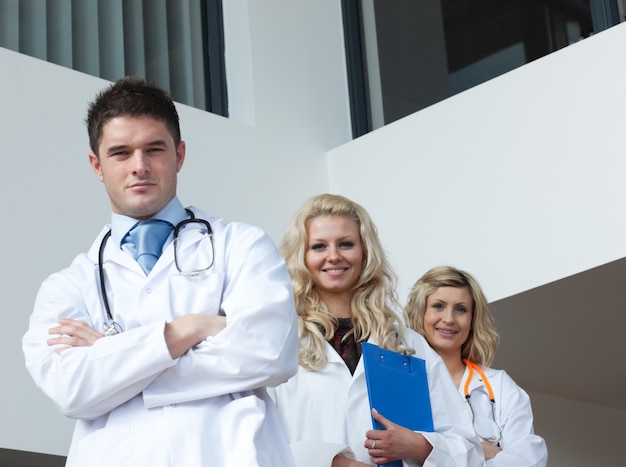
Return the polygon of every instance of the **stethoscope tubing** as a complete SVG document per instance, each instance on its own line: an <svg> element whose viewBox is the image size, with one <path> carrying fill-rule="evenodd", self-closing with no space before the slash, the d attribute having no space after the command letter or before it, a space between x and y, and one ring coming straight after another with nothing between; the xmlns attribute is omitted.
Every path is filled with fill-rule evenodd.
<svg viewBox="0 0 626 467"><path fill-rule="evenodd" d="M480 367L480 366L473 362L468 359L463 359L463 361L468 368L468 376L464 386L464 395L467 400L470 396L469 391L469 386L473 376L473 372L475 369L480 376L487 390L487 392L492 403L495 403L495 398L494 393L488 379L485 374Z"/></svg>
<svg viewBox="0 0 626 467"><path fill-rule="evenodd" d="M112 233L110 229L104 236L99 247L98 265L100 292L107 317L109 321L113 321L113 319L109 304L107 295L105 289L105 283L103 267L104 251L106 244Z"/></svg>
<svg viewBox="0 0 626 467"><path fill-rule="evenodd" d="M495 396L491 385L483 370L481 369L479 365L467 359L463 359L463 361L468 368L468 376L464 385L464 395L472 414L473 419L474 417L474 410L470 401L471 398L469 388L472 378L474 369L479 374L486 389L491 409L491 414L492 420L498 432L498 436L486 438L477 433L482 439L491 443L498 445L502 435L501 428L496 420L495 407Z"/></svg>

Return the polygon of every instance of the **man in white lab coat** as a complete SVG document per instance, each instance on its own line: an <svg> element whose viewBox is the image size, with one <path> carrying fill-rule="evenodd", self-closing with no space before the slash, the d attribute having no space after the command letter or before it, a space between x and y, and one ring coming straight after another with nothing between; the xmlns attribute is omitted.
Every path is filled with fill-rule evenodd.
<svg viewBox="0 0 626 467"><path fill-rule="evenodd" d="M185 143L181 139L177 112L171 98L163 90L138 78L123 78L100 93L90 106L87 120L91 149L89 160L98 178L104 183L112 208L112 222L100 232L88 253L77 256L70 267L48 277L41 286L23 343L26 365L37 385L52 399L62 413L77 420L67 466L182 466L189 467L290 466L294 465L277 414L265 388L284 382L297 371L297 331L290 280L282 258L269 238L261 229L238 223L225 224L195 208L185 209L176 196L176 180L185 158ZM135 258L140 247L132 242L133 231L142 221L155 220L178 228L166 231L161 253L152 269L143 269Z"/></svg>

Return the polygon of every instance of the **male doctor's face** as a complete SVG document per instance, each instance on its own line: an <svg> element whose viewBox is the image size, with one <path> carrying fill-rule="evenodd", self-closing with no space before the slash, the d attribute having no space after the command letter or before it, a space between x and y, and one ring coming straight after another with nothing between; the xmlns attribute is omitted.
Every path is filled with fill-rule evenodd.
<svg viewBox="0 0 626 467"><path fill-rule="evenodd" d="M122 116L111 119L103 126L101 140L99 144L99 155L89 153L89 161L97 176L105 185L113 212L140 220L148 219L162 209L176 194L177 173L181 170L185 155L185 143L181 141L176 147L172 136L163 122L147 116L137 117Z"/></svg>

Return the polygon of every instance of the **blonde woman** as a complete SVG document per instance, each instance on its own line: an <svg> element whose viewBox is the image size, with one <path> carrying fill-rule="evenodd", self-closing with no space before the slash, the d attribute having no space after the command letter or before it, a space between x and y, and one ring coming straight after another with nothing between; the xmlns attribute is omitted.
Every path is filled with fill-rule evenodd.
<svg viewBox="0 0 626 467"><path fill-rule="evenodd" d="M489 367L494 359L498 338L493 317L488 307L487 301L477 281L467 272L447 266L432 268L416 282L411 290L405 310L406 320L410 327L424 336L434 350L442 357L462 398L466 403L465 412L472 418L475 432L481 439L487 466L526 467L546 466L547 462L547 450L545 441L534 433L532 411L529 396L502 370L496 370Z"/></svg>
<svg viewBox="0 0 626 467"><path fill-rule="evenodd" d="M458 399L446 368L422 337L400 325L395 312L395 279L378 238L377 230L369 215L361 206L342 196L323 194L309 199L298 211L289 224L280 247L292 280L298 318L299 338L299 369L297 375L272 391L298 467L372 466L402 459L405 465L443 466L482 465L482 454L478 441L473 435L469 420L462 416L463 404ZM412 354L426 361L432 404L435 433L413 432L386 419L383 414L373 414L387 430L373 430L361 353L361 342L370 341L388 350Z"/></svg>

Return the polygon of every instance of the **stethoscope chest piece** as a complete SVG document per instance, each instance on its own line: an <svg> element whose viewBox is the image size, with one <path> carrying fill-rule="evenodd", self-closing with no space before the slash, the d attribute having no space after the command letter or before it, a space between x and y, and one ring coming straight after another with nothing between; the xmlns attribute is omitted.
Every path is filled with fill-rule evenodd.
<svg viewBox="0 0 626 467"><path fill-rule="evenodd" d="M101 332L106 336L112 336L122 332L122 327L115 321L110 319L108 320L102 324Z"/></svg>

